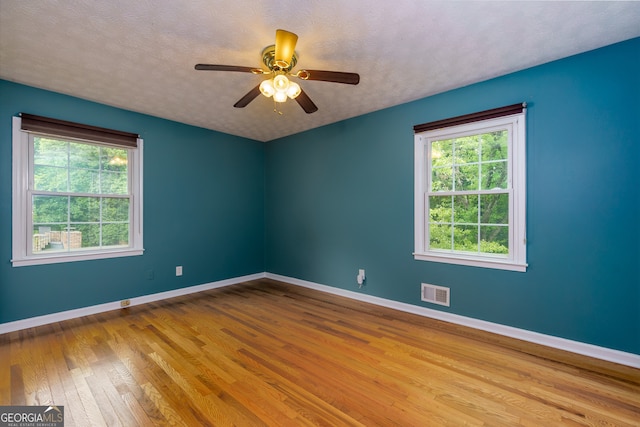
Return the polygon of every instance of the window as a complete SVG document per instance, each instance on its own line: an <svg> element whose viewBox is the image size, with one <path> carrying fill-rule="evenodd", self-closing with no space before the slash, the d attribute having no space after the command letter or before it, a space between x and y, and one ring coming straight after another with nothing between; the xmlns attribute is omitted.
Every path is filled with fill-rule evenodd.
<svg viewBox="0 0 640 427"><path fill-rule="evenodd" d="M526 272L525 177L525 104L516 105L422 125L415 126L415 259Z"/></svg>
<svg viewBox="0 0 640 427"><path fill-rule="evenodd" d="M137 135L36 116L24 114L13 118L13 266L22 266L137 255L142 254L142 141Z"/></svg>

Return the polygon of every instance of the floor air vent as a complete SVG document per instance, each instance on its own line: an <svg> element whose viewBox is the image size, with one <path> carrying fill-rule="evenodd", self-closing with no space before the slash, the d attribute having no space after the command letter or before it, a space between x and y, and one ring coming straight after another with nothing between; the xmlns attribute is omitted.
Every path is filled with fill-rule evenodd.
<svg viewBox="0 0 640 427"><path fill-rule="evenodd" d="M422 283L422 301L433 303L446 306L450 306L450 290L449 288L433 285Z"/></svg>

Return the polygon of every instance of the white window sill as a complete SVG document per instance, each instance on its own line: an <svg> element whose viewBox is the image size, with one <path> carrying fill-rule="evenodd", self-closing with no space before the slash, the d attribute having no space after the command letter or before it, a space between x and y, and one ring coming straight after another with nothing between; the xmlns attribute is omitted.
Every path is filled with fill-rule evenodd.
<svg viewBox="0 0 640 427"><path fill-rule="evenodd" d="M414 253L414 259L419 260L462 265L485 268L498 269L521 272L526 272L528 264L515 262L511 260L495 258L486 258L480 259L457 254L453 255L454 254Z"/></svg>
<svg viewBox="0 0 640 427"><path fill-rule="evenodd" d="M19 259L14 259L11 261L13 267L27 266L59 263L112 258L144 255L144 249L128 249L126 250L117 250L105 252L63 253L64 254L39 255L27 257Z"/></svg>

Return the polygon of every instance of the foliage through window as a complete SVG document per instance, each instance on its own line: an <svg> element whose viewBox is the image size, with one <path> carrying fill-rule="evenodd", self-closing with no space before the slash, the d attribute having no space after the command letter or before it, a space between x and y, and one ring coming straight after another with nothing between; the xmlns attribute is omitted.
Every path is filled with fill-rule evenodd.
<svg viewBox="0 0 640 427"><path fill-rule="evenodd" d="M47 245L39 247L33 238L32 252L61 250L72 251L87 248L96 248L116 246L129 247L129 199L127 171L127 149L105 147L38 136L33 136L34 158L34 170L32 198L32 212L33 236L47 237L45 233L49 233Z"/></svg>
<svg viewBox="0 0 640 427"><path fill-rule="evenodd" d="M141 152L141 142L134 148L21 131L17 136L19 140L15 140L18 170L14 170L14 211L20 218L15 218L18 229L14 228L14 265L24 265L139 254L141 247L141 210L135 206L141 202L140 162ZM26 188L15 188L21 182L26 183Z"/></svg>
<svg viewBox="0 0 640 427"><path fill-rule="evenodd" d="M419 259L522 271L526 268L525 253L526 248L524 216L525 212L524 197L524 113L416 133L416 243L415 258Z"/></svg>

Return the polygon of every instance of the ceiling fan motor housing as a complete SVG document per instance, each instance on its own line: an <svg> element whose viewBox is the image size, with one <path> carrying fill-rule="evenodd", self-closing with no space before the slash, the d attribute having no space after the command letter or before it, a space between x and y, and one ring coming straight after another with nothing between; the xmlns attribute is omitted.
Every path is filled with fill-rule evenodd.
<svg viewBox="0 0 640 427"><path fill-rule="evenodd" d="M297 61L297 55L298 54L294 53L288 66L284 62L276 61L275 56L275 45L270 45L265 48L262 53L262 58L263 62L268 69L272 71L280 71L289 72L296 65Z"/></svg>

